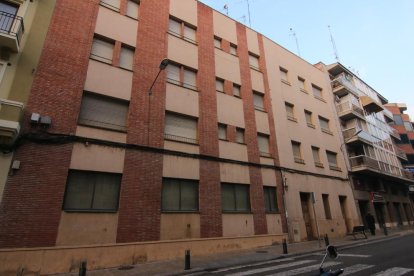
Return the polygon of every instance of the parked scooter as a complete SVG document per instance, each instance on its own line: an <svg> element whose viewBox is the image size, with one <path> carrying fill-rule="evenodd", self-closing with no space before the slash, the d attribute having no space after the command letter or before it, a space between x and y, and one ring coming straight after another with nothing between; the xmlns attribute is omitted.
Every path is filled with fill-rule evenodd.
<svg viewBox="0 0 414 276"><path fill-rule="evenodd" d="M344 271L344 269L340 269L332 271L331 270L327 271L324 270L323 265L325 261L327 256L328 256L332 259L337 259L338 257L338 253L336 247L332 245L328 245L326 248L326 251L322 261L319 268L319 275L322 276L334 276L342 274Z"/></svg>

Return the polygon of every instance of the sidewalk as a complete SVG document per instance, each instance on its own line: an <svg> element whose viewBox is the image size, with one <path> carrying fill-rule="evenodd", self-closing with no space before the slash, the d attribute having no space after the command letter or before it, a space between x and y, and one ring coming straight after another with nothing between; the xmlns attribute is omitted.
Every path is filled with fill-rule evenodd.
<svg viewBox="0 0 414 276"><path fill-rule="evenodd" d="M217 254L213 255L195 256L191 257L191 270L184 270L184 251L183 258L171 260L140 264L132 266L91 271L87 271L87 275L100 276L115 276L150 275L183 275L206 271L206 272L225 267L244 265L251 263L260 262L286 257L290 257L324 250L326 242L322 239L319 243L318 240L312 241L288 244L288 254L283 254L282 244L252 249ZM377 236L371 236L368 232L366 240L362 235L357 235L357 240L352 236L347 236L343 238L330 239L330 244L334 245L339 248L343 248L350 247L387 239L395 238L402 235L413 234L414 229L411 227L403 230L393 229L388 230L388 236L385 236L382 230L377 230ZM78 273L60 274L59 275L75 276L80 275Z"/></svg>

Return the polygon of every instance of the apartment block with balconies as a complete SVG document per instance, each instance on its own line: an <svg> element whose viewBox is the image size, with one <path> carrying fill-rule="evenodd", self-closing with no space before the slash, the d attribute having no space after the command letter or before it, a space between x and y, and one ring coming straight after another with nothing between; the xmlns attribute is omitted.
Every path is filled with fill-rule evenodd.
<svg viewBox="0 0 414 276"><path fill-rule="evenodd" d="M358 205L358 210L362 221L364 221L365 215L370 212L376 215L376 221L380 227L384 222L387 227L392 227L400 225L405 225L413 221L413 212L408 199L408 186L414 182L413 174L405 170L401 163L408 158L395 145L400 143L400 138L397 132L388 125L395 120L392 115L384 106L387 100L355 74L339 63L335 63L326 67L331 79L332 88L335 99L336 111L343 135L343 149L347 156L348 167L354 190L354 195Z"/></svg>

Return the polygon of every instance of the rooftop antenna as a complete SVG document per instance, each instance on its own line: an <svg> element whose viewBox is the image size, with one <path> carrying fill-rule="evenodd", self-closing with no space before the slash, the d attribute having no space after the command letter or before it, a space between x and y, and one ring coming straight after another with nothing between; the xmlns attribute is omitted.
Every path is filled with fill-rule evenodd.
<svg viewBox="0 0 414 276"><path fill-rule="evenodd" d="M330 26L328 25L329 32L330 34L330 38L334 52L335 58L337 62L340 62L339 57L335 43L331 30Z"/></svg>
<svg viewBox="0 0 414 276"><path fill-rule="evenodd" d="M225 4L223 8L224 8L225 11L226 9L226 15L228 16L229 15L229 11L228 4Z"/></svg>
<svg viewBox="0 0 414 276"><path fill-rule="evenodd" d="M249 26L251 29L251 22L250 9L249 0L246 0L247 3L248 13Z"/></svg>
<svg viewBox="0 0 414 276"><path fill-rule="evenodd" d="M301 57L300 49L299 46L297 37L295 32L292 27L291 29L290 27L290 30L291 34L289 35L292 35L295 39L296 44L299 57Z"/></svg>
<svg viewBox="0 0 414 276"><path fill-rule="evenodd" d="M244 24L246 24L246 17L244 14L242 17L238 18L239 19L237 20L242 19Z"/></svg>

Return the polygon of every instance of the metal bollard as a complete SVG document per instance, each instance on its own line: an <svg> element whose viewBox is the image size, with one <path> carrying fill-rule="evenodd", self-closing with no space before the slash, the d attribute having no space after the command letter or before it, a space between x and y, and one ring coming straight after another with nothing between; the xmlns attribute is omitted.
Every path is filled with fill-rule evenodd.
<svg viewBox="0 0 414 276"><path fill-rule="evenodd" d="M185 250L185 268L183 269L187 270L191 269L191 263L190 250Z"/></svg>
<svg viewBox="0 0 414 276"><path fill-rule="evenodd" d="M283 244L282 242L283 250L283 254L288 254L287 243L286 239L283 239Z"/></svg>
<svg viewBox="0 0 414 276"><path fill-rule="evenodd" d="M86 276L87 266L87 261L83 261L80 263L79 272L79 276Z"/></svg>
<svg viewBox="0 0 414 276"><path fill-rule="evenodd" d="M325 245L326 246L330 245L329 239L327 234L326 233L324 237Z"/></svg>
<svg viewBox="0 0 414 276"><path fill-rule="evenodd" d="M388 231L386 226L384 222L383 227L384 235L387 236L388 236Z"/></svg>

